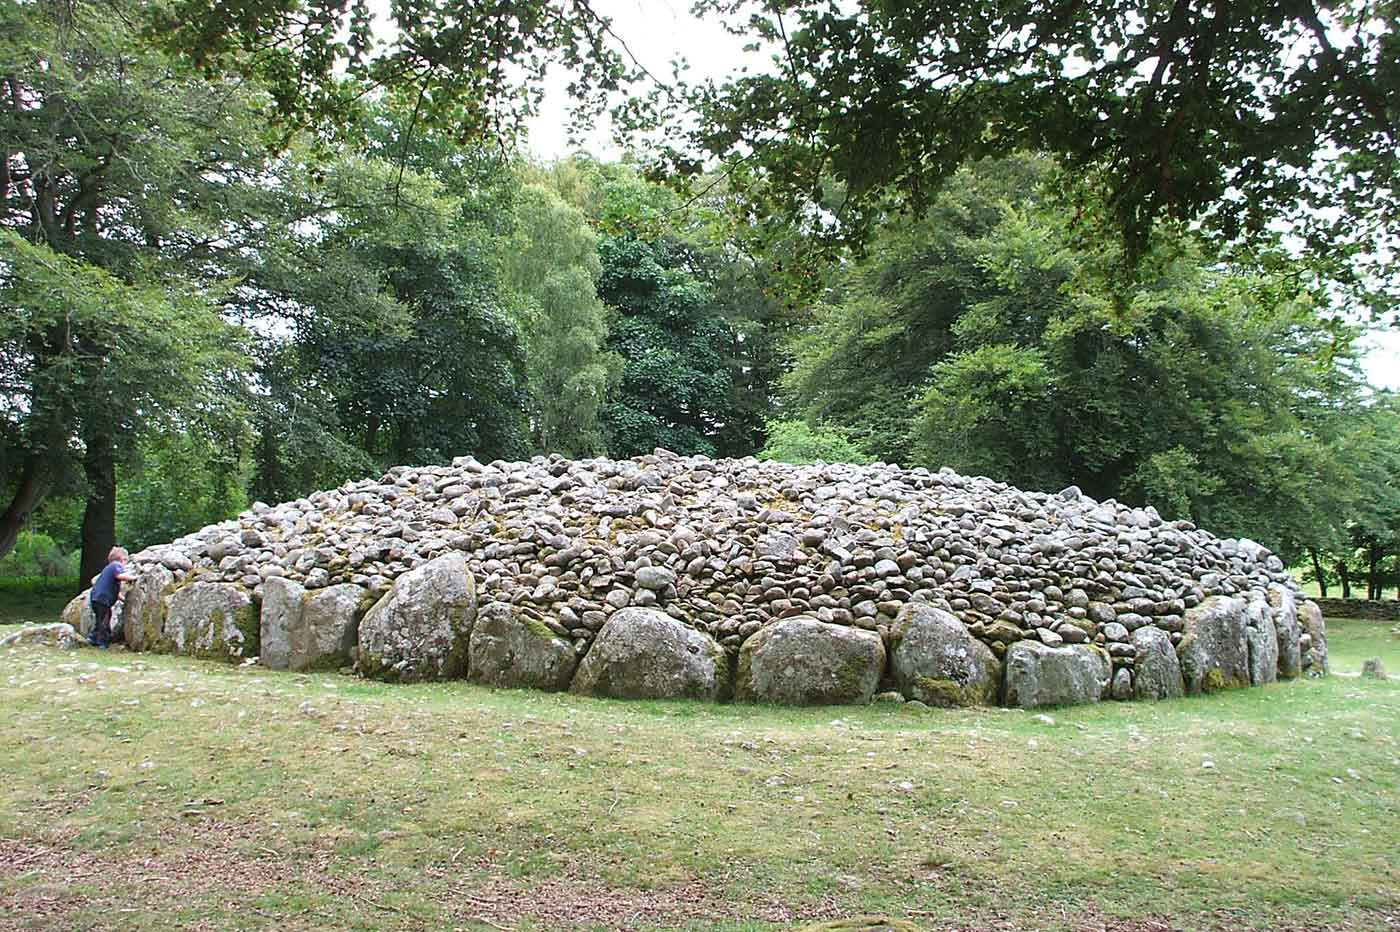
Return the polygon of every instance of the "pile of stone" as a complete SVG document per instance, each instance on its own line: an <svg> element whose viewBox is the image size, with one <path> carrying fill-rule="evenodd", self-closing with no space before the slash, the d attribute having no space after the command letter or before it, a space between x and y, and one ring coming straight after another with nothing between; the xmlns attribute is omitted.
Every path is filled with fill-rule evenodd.
<svg viewBox="0 0 1400 932"><path fill-rule="evenodd" d="M1054 495L1024 491L987 479L883 465L806 465L682 457L660 450L628 461L547 459L483 464L468 456L441 467L398 467L382 476L272 507L259 503L238 518L138 554L122 621L129 647L239 660L256 655L265 666L298 670L352 668L363 675L401 681L463 677L491 684L632 697L688 696L796 703L861 702L883 688L929 704L1043 705L1113 698L1157 698L1327 672L1325 629L1316 605L1301 601L1280 560L1252 541L1219 539L1187 522L1165 522L1154 510L1094 501L1072 486ZM82 602L75 599L68 620L81 629Z"/></svg>

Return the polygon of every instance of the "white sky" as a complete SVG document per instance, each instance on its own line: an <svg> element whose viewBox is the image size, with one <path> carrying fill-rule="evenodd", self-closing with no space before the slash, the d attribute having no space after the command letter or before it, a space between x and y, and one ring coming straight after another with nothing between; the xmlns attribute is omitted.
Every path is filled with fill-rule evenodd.
<svg viewBox="0 0 1400 932"><path fill-rule="evenodd" d="M672 60L681 56L690 62L692 79L722 78L746 66L759 71L770 59L764 53L744 53L743 40L728 33L715 22L694 18L689 11L689 0L594 0L595 10L612 19L615 32L645 68L662 79L670 75ZM561 157L574 150L567 143L567 109L566 78L562 69L552 74L540 114L530 122L528 148L537 158L548 160ZM1363 366L1373 385L1400 391L1400 329L1374 330L1364 340ZM621 154L613 146L606 122L583 142L582 149L602 158L614 158Z"/></svg>

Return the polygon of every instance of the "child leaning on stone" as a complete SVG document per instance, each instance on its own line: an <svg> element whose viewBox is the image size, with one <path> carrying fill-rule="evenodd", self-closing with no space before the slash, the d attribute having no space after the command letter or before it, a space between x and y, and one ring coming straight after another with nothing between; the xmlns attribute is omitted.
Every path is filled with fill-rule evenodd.
<svg viewBox="0 0 1400 932"><path fill-rule="evenodd" d="M88 640L91 645L105 650L113 639L110 624L114 605L123 598L122 583L134 581L136 576L126 572L125 562L129 557L124 548L114 546L109 552L106 566L92 581L90 603L94 616L94 624Z"/></svg>

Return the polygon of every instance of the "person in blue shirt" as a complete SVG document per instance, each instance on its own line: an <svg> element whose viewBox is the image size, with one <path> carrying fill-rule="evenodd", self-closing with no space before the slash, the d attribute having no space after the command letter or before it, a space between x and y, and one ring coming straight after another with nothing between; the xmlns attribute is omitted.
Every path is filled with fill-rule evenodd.
<svg viewBox="0 0 1400 932"><path fill-rule="evenodd" d="M129 558L125 548L114 547L109 551L107 565L92 581L90 603L95 619L88 641L93 646L106 649L113 638L110 625L113 608L123 597L122 583L134 581L136 576L126 572L125 561Z"/></svg>

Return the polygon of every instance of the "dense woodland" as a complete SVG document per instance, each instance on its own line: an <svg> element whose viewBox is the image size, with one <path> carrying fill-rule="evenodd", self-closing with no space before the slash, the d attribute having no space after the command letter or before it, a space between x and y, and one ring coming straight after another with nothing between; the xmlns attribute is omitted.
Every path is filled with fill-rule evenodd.
<svg viewBox="0 0 1400 932"><path fill-rule="evenodd" d="M417 34L430 67L371 54L366 24L332 3L281 21L263 4L36 3L0 2L0 570L74 572L64 554L81 549L81 576L91 576L115 539L137 549L230 516L254 501L284 501L398 464L550 455L627 457L662 447L684 454L891 462L981 474L1039 490L1077 484L1092 496L1153 505L1164 515L1261 542L1348 594L1378 596L1400 584L1400 399L1367 386L1358 366L1359 320L1393 318L1379 243L1393 230L1396 84L1393 29L1350 52L1322 43L1312 78L1271 71L1300 112L1268 163L1243 135L1172 155L1191 183L1173 189L1158 154L1082 149L1074 112L1032 134L1006 110L999 133L951 115L922 114L917 139L893 132L910 115L876 110L896 103L851 86L867 73L815 52L839 32L804 4L780 4L794 24L786 77L690 91L712 160L682 159L675 137L615 163L583 155L539 165L515 145L509 62L550 51L584 68L580 99L636 79L581 4L519 3L500 47L447 42L442 28ZM1225 101L1239 89L1211 84L1201 26L1177 23L1181 59L1160 66L1155 97L1130 83L1122 93L1141 106L1110 137L1161 141L1161 120L1206 118L1168 86L1182 70ZM1340 145L1370 196L1338 200L1292 156ZM1331 239L1304 223L1289 236L1265 235L1285 203L1352 212ZM894 46L856 41L883 28L895 37L919 24L871 14L840 32L850 57ZM661 85L621 109L644 131L672 89ZM819 87L838 87L854 101L837 127L816 109L841 107ZM1350 103L1358 117L1340 128L1305 115ZM468 86L464 48L494 60ZM754 147L730 162L722 156L747 133ZM759 132L764 104L781 140ZM989 114L999 96L971 83ZM771 21L753 20L755 35L771 39Z"/></svg>

